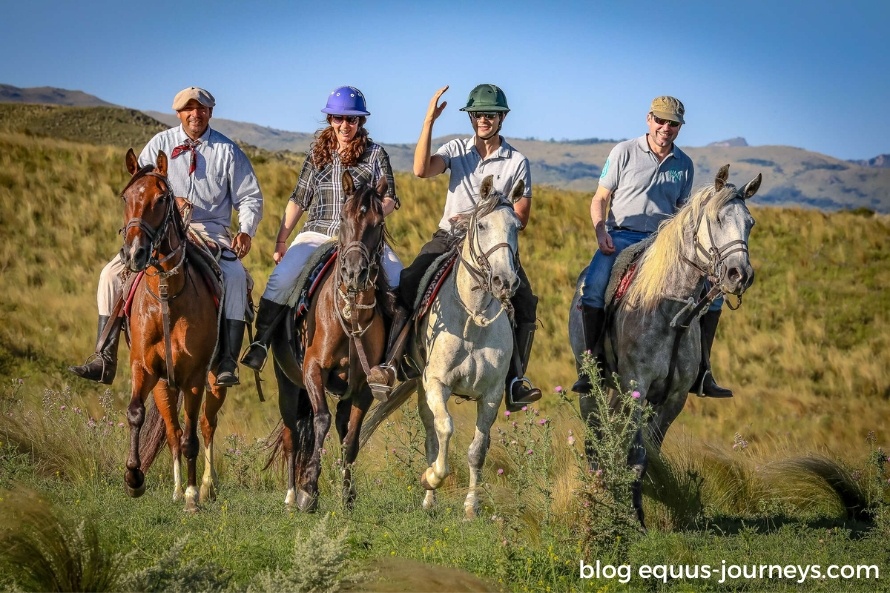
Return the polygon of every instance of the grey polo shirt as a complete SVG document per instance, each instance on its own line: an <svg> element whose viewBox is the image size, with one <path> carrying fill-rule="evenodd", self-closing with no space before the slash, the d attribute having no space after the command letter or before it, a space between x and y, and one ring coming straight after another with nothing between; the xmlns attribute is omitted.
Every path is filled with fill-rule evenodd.
<svg viewBox="0 0 890 593"><path fill-rule="evenodd" d="M501 144L496 153L483 161L475 147L475 136L465 139L453 139L438 149L436 154L443 158L446 168L451 171L443 218L439 221L439 227L447 232L451 230L451 218L459 214L471 211L476 205L483 179L489 175L493 175L494 186L496 190L508 195L518 181L523 180L525 184L523 197L532 198L531 176L528 159L500 137Z"/></svg>
<svg viewBox="0 0 890 593"><path fill-rule="evenodd" d="M694 172L692 160L674 144L672 151L661 163L650 149L645 135L637 138L621 142L612 149L601 173L599 184L612 191L611 207L605 224L610 231L617 227L644 232L654 232L662 221L673 215L688 198L691 192Z"/></svg>

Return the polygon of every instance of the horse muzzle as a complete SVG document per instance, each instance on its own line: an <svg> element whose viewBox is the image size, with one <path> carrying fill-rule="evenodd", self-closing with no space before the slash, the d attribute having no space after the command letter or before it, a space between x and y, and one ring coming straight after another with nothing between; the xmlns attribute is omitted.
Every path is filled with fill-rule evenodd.
<svg viewBox="0 0 890 593"><path fill-rule="evenodd" d="M721 287L725 293L741 296L753 283L754 279L754 270L748 262L743 265L728 267L722 276L721 281Z"/></svg>
<svg viewBox="0 0 890 593"><path fill-rule="evenodd" d="M520 281L518 275L514 273L507 275L496 274L492 276L491 285L493 296L502 301L512 298L519 287Z"/></svg>
<svg viewBox="0 0 890 593"><path fill-rule="evenodd" d="M141 241L137 240L129 244L125 243L120 251L120 258L122 262L131 272L139 272L145 270L148 266L151 254L151 247L146 245Z"/></svg>

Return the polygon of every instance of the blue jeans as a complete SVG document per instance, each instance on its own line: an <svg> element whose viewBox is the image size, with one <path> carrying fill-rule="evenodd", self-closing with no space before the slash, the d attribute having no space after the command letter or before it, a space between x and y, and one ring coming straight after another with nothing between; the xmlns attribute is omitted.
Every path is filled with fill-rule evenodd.
<svg viewBox="0 0 890 593"><path fill-rule="evenodd" d="M619 253L628 247L647 239L652 233L625 230L614 230L609 233L616 251L610 255L606 255L597 249L592 259L584 279L581 301L583 305L594 308L605 308L604 300L614 263ZM719 311L725 298L721 295L710 304L708 311Z"/></svg>

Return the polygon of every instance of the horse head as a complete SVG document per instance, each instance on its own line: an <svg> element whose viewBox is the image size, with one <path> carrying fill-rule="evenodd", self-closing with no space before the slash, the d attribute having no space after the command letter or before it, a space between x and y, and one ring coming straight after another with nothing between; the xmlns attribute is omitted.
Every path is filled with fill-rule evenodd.
<svg viewBox="0 0 890 593"><path fill-rule="evenodd" d="M706 258L708 275L715 279L724 293L740 295L752 285L754 278L754 271L749 259L748 248L748 239L755 222L746 205L746 201L756 193L760 186L762 179L761 173L740 189L728 182L729 164L720 168L716 176L713 189L708 191L701 206L702 210L694 237L698 253Z"/></svg>
<svg viewBox="0 0 890 593"><path fill-rule="evenodd" d="M339 250L338 261L340 280L349 292L357 293L373 287L377 282L380 271L380 261L385 241L385 225L382 201L388 187L386 178L382 175L376 187L365 185L356 188L350 173L344 172L342 178L343 190L347 198L343 206L339 231Z"/></svg>
<svg viewBox="0 0 890 593"><path fill-rule="evenodd" d="M511 204L523 196L524 182L520 180L511 192L512 201L493 187L493 176L484 177L480 190L480 200L467 222L466 237L463 248L464 252L463 258L471 274L483 289L502 302L510 299L519 286L518 265L518 233L522 225Z"/></svg>
<svg viewBox="0 0 890 593"><path fill-rule="evenodd" d="M120 252L121 261L133 272L142 271L152 263L153 254L165 236L176 211L173 193L167 178L167 157L163 150L159 152L155 166L140 167L134 152L131 148L126 155L127 170L133 175L121 195L125 203L125 225L121 231L123 238L123 245Z"/></svg>

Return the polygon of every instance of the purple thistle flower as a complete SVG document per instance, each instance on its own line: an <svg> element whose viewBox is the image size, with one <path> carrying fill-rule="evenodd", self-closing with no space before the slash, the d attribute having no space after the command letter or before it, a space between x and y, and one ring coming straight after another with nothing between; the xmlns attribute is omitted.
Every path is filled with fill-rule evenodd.
<svg viewBox="0 0 890 593"><path fill-rule="evenodd" d="M504 474L504 470L501 468L500 467L497 471L498 476L499 475L503 475Z"/></svg>
<svg viewBox="0 0 890 593"><path fill-rule="evenodd" d="M557 385L555 388L555 392L558 394L562 393L563 391L563 390L562 386Z"/></svg>
<svg viewBox="0 0 890 593"><path fill-rule="evenodd" d="M527 411L528 410L528 406L524 406L520 409L523 411Z"/></svg>
<svg viewBox="0 0 890 593"><path fill-rule="evenodd" d="M545 418L543 418L538 421L539 426L540 425L543 426L547 424L548 422L549 421Z"/></svg>
<svg viewBox="0 0 890 593"><path fill-rule="evenodd" d="M573 446L575 441L575 437L574 436L570 434L567 439L567 442L569 446Z"/></svg>
<svg viewBox="0 0 890 593"><path fill-rule="evenodd" d="M530 449L526 451L527 455L532 455L533 453L533 451L534 450Z"/></svg>
<svg viewBox="0 0 890 593"><path fill-rule="evenodd" d="M510 417L511 413L509 410L505 410L504 415L506 417Z"/></svg>
<svg viewBox="0 0 890 593"><path fill-rule="evenodd" d="M639 391L633 391L631 395L633 399L640 399L641 395Z"/></svg>

